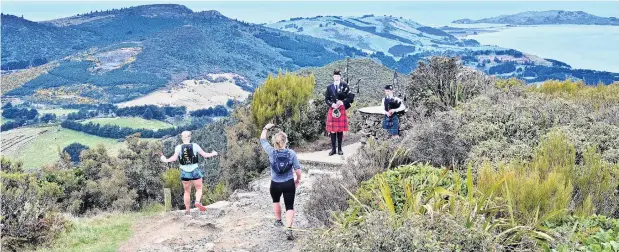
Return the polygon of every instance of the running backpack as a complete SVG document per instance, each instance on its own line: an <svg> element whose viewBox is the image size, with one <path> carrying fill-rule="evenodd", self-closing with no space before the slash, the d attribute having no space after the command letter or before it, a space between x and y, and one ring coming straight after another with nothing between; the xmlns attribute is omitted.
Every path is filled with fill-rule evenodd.
<svg viewBox="0 0 619 252"><path fill-rule="evenodd" d="M273 154L273 158L274 160L272 164L271 165L272 170L276 172L275 173L279 174L283 174L289 171L292 167L293 166L291 154L287 151L281 151L275 150Z"/></svg>
<svg viewBox="0 0 619 252"><path fill-rule="evenodd" d="M182 145L181 146L181 150L180 157L179 161L181 165L185 165L196 164L198 163L198 157L194 152L193 148L193 144L184 144Z"/></svg>

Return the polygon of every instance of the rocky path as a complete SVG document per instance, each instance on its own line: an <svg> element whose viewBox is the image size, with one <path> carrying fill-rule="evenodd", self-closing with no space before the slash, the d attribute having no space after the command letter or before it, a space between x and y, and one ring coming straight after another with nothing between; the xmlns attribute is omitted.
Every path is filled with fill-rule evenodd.
<svg viewBox="0 0 619 252"><path fill-rule="evenodd" d="M303 167L303 177L296 194L295 205L296 214L293 225L297 239L293 241L286 240L284 230L273 225L274 217L272 211L272 202L269 194L270 178L266 172L261 178L252 182L247 191L235 191L228 201L221 201L208 206L206 213L201 213L194 208L191 216L185 216L183 210L165 213L140 221L132 238L120 247L119 251L300 251L300 242L311 228L304 210L312 190L313 182L320 176L337 176L339 167L344 163L341 156L328 157L326 153L316 152L314 153L299 153L299 158ZM344 150L349 156L360 146L346 146Z"/></svg>

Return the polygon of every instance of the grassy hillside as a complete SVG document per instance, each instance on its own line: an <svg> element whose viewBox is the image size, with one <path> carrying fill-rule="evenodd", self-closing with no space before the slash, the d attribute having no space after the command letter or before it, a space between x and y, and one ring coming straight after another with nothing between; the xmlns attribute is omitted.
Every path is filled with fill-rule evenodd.
<svg viewBox="0 0 619 252"><path fill-rule="evenodd" d="M120 213L108 213L98 216L72 219L73 229L64 233L56 240L50 246L36 250L40 252L56 252L111 251L117 251L121 244L132 236L134 226L141 218L154 215L162 210L160 205L156 205L151 209L147 209L140 212Z"/></svg>
<svg viewBox="0 0 619 252"><path fill-rule="evenodd" d="M69 114L70 113L76 113L79 111L76 109L40 109L42 110L38 110L39 114L45 114L47 113L54 114L57 116L65 116Z"/></svg>
<svg viewBox="0 0 619 252"><path fill-rule="evenodd" d="M39 66L23 70L17 71L13 73L9 74L3 74L1 77L0 94L4 94L14 89L19 87L27 82L36 78L43 74L48 72L58 66L59 64L54 62Z"/></svg>
<svg viewBox="0 0 619 252"><path fill-rule="evenodd" d="M170 128L174 126L163 121L155 120L147 120L142 118L136 117L118 117L116 118L97 118L85 120L84 123L90 123L88 122L97 123L103 125L117 125L121 127L126 127L138 129L141 128L155 130L159 129Z"/></svg>
<svg viewBox="0 0 619 252"><path fill-rule="evenodd" d="M43 127L41 128L22 128L11 130L6 132L2 132L2 139L3 145L7 142L12 140L20 143L15 145L19 148L5 151L3 146L3 156L9 157L15 160L22 160L24 164L24 169L32 169L41 168L43 165L53 163L59 159L58 152L70 144L76 142L93 148L99 144L103 144L111 155L116 155L121 147L125 144L116 140L94 136L79 132L58 127Z"/></svg>
<svg viewBox="0 0 619 252"><path fill-rule="evenodd" d="M234 79L239 77L234 74L209 74L206 80L185 80L181 84L172 86L168 88L159 90L133 100L117 104L120 107L132 106L151 105L165 106L169 105L178 106L185 106L188 111L203 109L220 105L225 105L229 99L234 99L240 101L245 100L250 93L235 84Z"/></svg>

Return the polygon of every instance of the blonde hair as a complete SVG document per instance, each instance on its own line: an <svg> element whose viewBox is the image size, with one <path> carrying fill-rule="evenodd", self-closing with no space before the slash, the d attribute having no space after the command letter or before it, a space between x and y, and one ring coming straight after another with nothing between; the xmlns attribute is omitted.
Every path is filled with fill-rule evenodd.
<svg viewBox="0 0 619 252"><path fill-rule="evenodd" d="M285 133L280 131L281 132L277 132L272 138L272 142L273 146L277 149L285 149L288 141L287 136Z"/></svg>
<svg viewBox="0 0 619 252"><path fill-rule="evenodd" d="M183 142L187 141L187 142L191 140L191 131L183 131L181 134L181 139Z"/></svg>

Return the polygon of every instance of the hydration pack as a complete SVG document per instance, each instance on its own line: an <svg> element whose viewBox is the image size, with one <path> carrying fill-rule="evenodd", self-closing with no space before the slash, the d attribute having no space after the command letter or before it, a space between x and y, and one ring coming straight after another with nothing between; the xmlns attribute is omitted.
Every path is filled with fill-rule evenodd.
<svg viewBox="0 0 619 252"><path fill-rule="evenodd" d="M272 170L276 172L275 173L279 174L283 174L289 171L292 167L293 166L291 154L287 150L281 151L275 150L273 154L273 162L271 165Z"/></svg>
<svg viewBox="0 0 619 252"><path fill-rule="evenodd" d="M198 157L195 153L193 149L193 144L185 144L181 145L181 151L179 155L180 156L179 161L181 165L185 165L196 164L198 163Z"/></svg>

